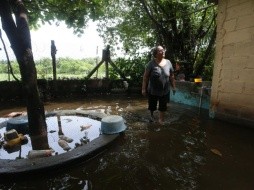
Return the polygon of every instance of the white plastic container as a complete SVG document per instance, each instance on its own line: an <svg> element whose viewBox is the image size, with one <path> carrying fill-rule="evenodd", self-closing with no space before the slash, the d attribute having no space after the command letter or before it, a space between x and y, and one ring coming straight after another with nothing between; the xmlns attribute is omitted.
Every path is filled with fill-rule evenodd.
<svg viewBox="0 0 254 190"><path fill-rule="evenodd" d="M27 157L30 159L39 158L52 156L52 154L53 150L48 149L46 150L33 150L29 151Z"/></svg>

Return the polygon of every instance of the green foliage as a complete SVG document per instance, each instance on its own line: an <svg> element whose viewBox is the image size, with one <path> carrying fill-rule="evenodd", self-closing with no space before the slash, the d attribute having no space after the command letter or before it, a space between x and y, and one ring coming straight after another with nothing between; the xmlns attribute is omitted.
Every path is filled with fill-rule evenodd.
<svg viewBox="0 0 254 190"><path fill-rule="evenodd" d="M0 64L0 73L7 73L8 72L7 61L1 61Z"/></svg>
<svg viewBox="0 0 254 190"><path fill-rule="evenodd" d="M58 79L67 78L71 79L72 78L79 78L84 79L92 69L96 66L97 62L96 59L89 58L85 59L78 60L70 58L60 58L58 59L57 60L56 66L57 72L57 77ZM52 60L49 58L44 58L35 62L35 64L37 72L37 78L40 79L53 79L53 71ZM8 70L7 63L6 61L2 61L1 63L0 61L0 81L7 80L8 80ZM97 72L92 77L101 78L105 77L105 66L104 64L99 67L99 68ZM19 67L17 62L13 62L11 63L15 76L19 77L20 79L20 74ZM114 70L112 73L112 77L110 76L112 78L117 78L117 75ZM10 76L10 80L14 80L11 75Z"/></svg>
<svg viewBox="0 0 254 190"><path fill-rule="evenodd" d="M47 58L43 58L45 59L37 60L39 61L35 62L37 71L37 77L40 78L44 79L48 78L48 76L51 72L52 74L52 66L51 59Z"/></svg>
<svg viewBox="0 0 254 190"><path fill-rule="evenodd" d="M94 67L96 63L94 59L93 62L91 59L85 60L87 59L77 60L76 60L68 58L60 58L57 63L57 68L60 74L61 73L70 73L75 75L76 74L86 74Z"/></svg>
<svg viewBox="0 0 254 190"><path fill-rule="evenodd" d="M47 22L51 24L52 21L64 21L68 27L73 27L75 33L83 33L83 29L84 29L89 19L95 20L103 14L103 10L107 3L102 0L88 0L90 1L82 0L71 0L73 1L65 0L48 0L44 1L40 0L37 1L23 0L24 3L29 12L29 22L32 27L36 29L40 27L40 21L43 24Z"/></svg>
<svg viewBox="0 0 254 190"><path fill-rule="evenodd" d="M203 0L181 0L183 1L169 0L164 1L142 0L134 1L128 0L123 1L118 1L112 6L105 7L105 13L100 21L100 31L105 40L115 48L119 48L122 42L125 51L131 56L136 56L140 53L140 50L149 49L159 44L164 45L167 50L166 57L168 58L174 63L178 60L184 64L186 76L193 73L198 74L202 74L205 64L210 63L213 59L210 53L214 47L213 33L216 27L215 23L216 11L216 7L212 6ZM200 69L196 71L194 69L194 65L200 65Z"/></svg>
<svg viewBox="0 0 254 190"><path fill-rule="evenodd" d="M69 58L60 58L58 59L57 60L57 77L60 78L85 78L88 73L96 66L96 60L94 59L89 58L87 59L77 60ZM45 58L35 62L35 64L37 72L37 78L40 79L52 79L53 77L53 71L52 60L49 58ZM0 61L0 81L3 80L7 80L8 78L8 70L7 63L6 61L2 61L1 63ZM11 62L14 74L19 78L20 78L20 74L19 67L17 62ZM105 67L101 66L103 67L99 69L98 77L103 77L103 76L105 72ZM10 79L13 80L13 76L10 76Z"/></svg>
<svg viewBox="0 0 254 190"><path fill-rule="evenodd" d="M212 81L213 71L213 64L209 64L211 65L206 65L204 69L203 75L201 76L203 76L203 80L206 81Z"/></svg>
<svg viewBox="0 0 254 190"><path fill-rule="evenodd" d="M8 80L9 76L10 78L10 80L14 80L9 71L7 61L0 61L0 75L1 73L0 81L7 80ZM20 79L20 72L18 63L15 61L11 61L11 65L13 72L13 73L16 77Z"/></svg>
<svg viewBox="0 0 254 190"><path fill-rule="evenodd" d="M92 68L96 66L96 61L91 59L87 59L77 60L69 58L59 58L56 63L57 75L60 78L84 78ZM53 71L52 60L47 58L43 59L36 62L36 66L38 78L53 78Z"/></svg>
<svg viewBox="0 0 254 190"><path fill-rule="evenodd" d="M132 61L141 56L144 52L148 52L152 47L159 44L164 45L167 50L166 57L170 59L173 64L178 60L182 62L187 76L192 73L204 75L205 66L211 65L213 61L214 38L213 34L216 27L215 21L216 13L216 7L209 4L203 0L160 0L156 1L150 0L110 0L106 1L102 0L91 0L87 1L75 0L70 1L66 0L57 0L37 1L23 0L28 10L29 22L32 28L40 28L40 23L53 22L57 24L62 21L74 29L74 33L81 34L85 28L87 23L90 19L99 21L99 29L100 35L104 38L105 44L110 44L112 48L112 55L114 55L114 50L119 49L124 50L129 57L126 62ZM58 60L58 64L57 68L60 73L67 72L75 74L81 74L90 70L93 66L83 66L81 62L77 61L73 61L68 65L69 60ZM48 72L46 68L38 65L38 70L42 77L46 76Z"/></svg>
<svg viewBox="0 0 254 190"><path fill-rule="evenodd" d="M142 79L145 67L148 62L148 60L147 56L143 56L132 59L131 58L127 59L119 58L114 62L116 66L120 69L123 74L124 72L125 77L129 79L130 85L136 86L140 86L142 82ZM118 79L119 77L119 75L116 70L114 70L111 66L110 69L110 77L113 79Z"/></svg>

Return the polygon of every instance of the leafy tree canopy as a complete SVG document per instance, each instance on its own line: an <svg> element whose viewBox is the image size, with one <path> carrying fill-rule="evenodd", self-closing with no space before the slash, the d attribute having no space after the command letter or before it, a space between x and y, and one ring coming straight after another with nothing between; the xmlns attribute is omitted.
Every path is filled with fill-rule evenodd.
<svg viewBox="0 0 254 190"><path fill-rule="evenodd" d="M59 23L59 21L64 21L69 28L73 28L75 33L82 33L85 26L90 19L95 20L99 18L103 13L103 7L109 5L108 3L101 0L37 0L33 1L29 0L23 0L24 4L25 4L28 11L30 25L35 28L40 28L40 21L43 24L47 22L51 24L53 20Z"/></svg>
<svg viewBox="0 0 254 190"><path fill-rule="evenodd" d="M204 70L205 66L212 64L213 59L215 36L215 27L216 7L203 0L161 0L157 1L153 0L139 0L135 1L129 0L110 0L106 1L100 0L42 0L33 1L27 0L23 0L29 12L30 23L34 28L38 28L40 22L65 21L68 27L72 27L75 33L81 34L89 19L95 20L99 20L99 31L106 43L111 45L115 49L123 46L124 50L132 57L136 57L140 56L140 50L150 48L158 44L164 45L167 50L166 55L174 64L177 60L184 67L186 74L196 73L196 75L201 74Z"/></svg>
<svg viewBox="0 0 254 190"><path fill-rule="evenodd" d="M203 72L204 65L209 65L212 63L215 38L215 27L216 7L203 0L162 0L158 1L150 0L144 0L132 1L127 0L123 1L117 1L114 6L105 7L106 10L100 22L100 30L107 42L116 46L122 43L126 51L133 55L139 52L139 50L147 47L151 48L159 44L164 45L167 50L166 55L173 63L180 62L185 69L187 75L194 73L197 75Z"/></svg>

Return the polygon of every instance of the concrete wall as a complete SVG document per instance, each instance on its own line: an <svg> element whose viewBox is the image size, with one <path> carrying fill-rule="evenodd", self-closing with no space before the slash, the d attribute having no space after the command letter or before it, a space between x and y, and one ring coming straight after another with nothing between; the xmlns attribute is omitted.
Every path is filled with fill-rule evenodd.
<svg viewBox="0 0 254 190"><path fill-rule="evenodd" d="M186 81L180 82L182 81L176 81L176 91L175 95L172 94L172 90L170 93L170 101L174 102L188 105L204 109L209 109L210 103L211 83L210 81L203 81L203 82L199 84L192 82Z"/></svg>
<svg viewBox="0 0 254 190"><path fill-rule="evenodd" d="M212 89L210 108L210 117L221 119L244 125L254 127L254 0L219 0L218 5L217 30L216 51Z"/></svg>
<svg viewBox="0 0 254 190"><path fill-rule="evenodd" d="M84 80L57 80L57 88L58 89L54 90L54 84L52 80L48 81L44 80L38 80L38 85L40 93L41 98L45 101L50 101L56 98L68 98L83 97L88 94L125 94L129 95L132 94L141 94L141 86L137 86L135 87L131 86L128 89L124 88L123 81L121 80L116 80L112 81L104 79L91 79L86 81ZM204 81L201 83L197 83L186 81L176 81L176 93L177 94L173 95L171 90L170 100L173 102L184 104L205 109L209 109L210 103L211 81ZM0 84L0 104L4 102L19 101L24 101L22 90L22 86L20 82L11 81L11 82L6 81L2 81Z"/></svg>
<svg viewBox="0 0 254 190"><path fill-rule="evenodd" d="M141 93L141 87L132 88L128 89L128 90L124 88L123 81L121 80L94 79L84 80L73 79L65 80L57 80L56 85L53 80L48 80L40 79L38 81L38 85L40 96L44 101L53 100L56 98L68 98L83 97L88 94L118 94L125 93L134 94ZM21 82L11 81L12 82L6 81L0 81L0 104L6 102L25 101L23 94L22 86Z"/></svg>

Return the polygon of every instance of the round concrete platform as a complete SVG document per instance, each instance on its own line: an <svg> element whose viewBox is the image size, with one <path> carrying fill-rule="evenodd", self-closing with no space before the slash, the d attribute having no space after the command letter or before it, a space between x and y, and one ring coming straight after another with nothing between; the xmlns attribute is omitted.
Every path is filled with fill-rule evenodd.
<svg viewBox="0 0 254 190"><path fill-rule="evenodd" d="M113 135L103 135L87 144L70 151L62 154L49 157L31 159L9 160L0 160L0 176L12 175L25 174L29 174L33 172L39 172L48 171L54 169L59 169L68 166L68 165L78 163L79 161L83 161L87 160L91 158L103 150L115 140L116 140L119 134L115 134Z"/></svg>
<svg viewBox="0 0 254 190"><path fill-rule="evenodd" d="M84 145L76 148L70 151L61 154L48 157L29 159L20 159L16 160L0 159L0 176L7 176L18 175L22 176L25 174L29 174L37 172L41 173L46 171L58 169L63 169L63 168L79 162L87 160L93 157L100 152L104 150L110 145L112 145L115 140L120 136L120 133L116 134L110 134L112 135L101 134L99 137ZM75 110L64 110L63 111L59 111L47 113L46 112L46 116L65 115L75 115L88 117L99 120L108 115L101 113L96 113L87 111Z"/></svg>

